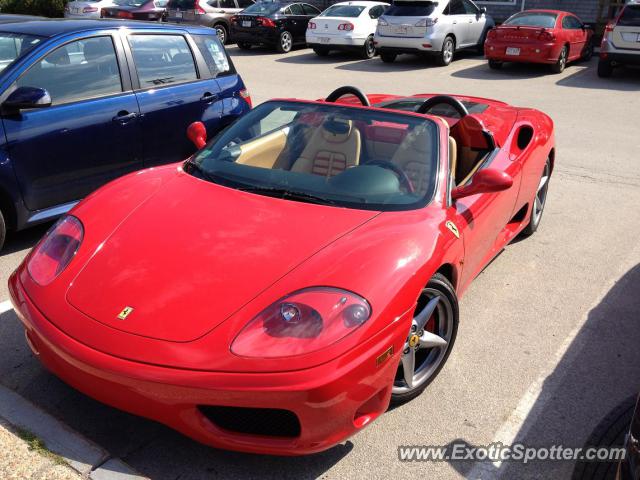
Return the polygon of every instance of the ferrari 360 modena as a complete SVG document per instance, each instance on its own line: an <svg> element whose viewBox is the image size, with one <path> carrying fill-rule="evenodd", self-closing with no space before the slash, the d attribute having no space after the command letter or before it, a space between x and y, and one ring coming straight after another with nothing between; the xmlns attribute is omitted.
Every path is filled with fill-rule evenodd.
<svg viewBox="0 0 640 480"><path fill-rule="evenodd" d="M533 234L540 225L555 157L553 121L540 111L476 97L424 94L408 96L366 95L354 87L342 87L320 101L277 99L258 105L208 142L204 127L196 123L189 128L189 136L201 148L185 162L148 169L121 178L94 192L54 225L9 279L11 297L33 352L50 371L82 392L108 405L161 422L199 441L217 448L282 455L299 455L325 450L359 431L385 412L391 402L403 403L419 395L440 372L452 351L458 328L458 300L473 279L515 236Z"/></svg>

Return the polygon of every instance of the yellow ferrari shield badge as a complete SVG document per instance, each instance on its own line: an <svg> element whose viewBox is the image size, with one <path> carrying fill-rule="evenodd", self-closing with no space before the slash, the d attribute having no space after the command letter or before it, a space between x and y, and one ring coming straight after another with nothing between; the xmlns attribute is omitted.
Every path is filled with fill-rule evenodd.
<svg viewBox="0 0 640 480"><path fill-rule="evenodd" d="M453 222L449 221L446 222L446 227L457 237L455 238L460 238L460 235L457 227Z"/></svg>
<svg viewBox="0 0 640 480"><path fill-rule="evenodd" d="M134 309L131 307L127 306L119 313L120 314L116 317L121 320L125 320L133 311Z"/></svg>

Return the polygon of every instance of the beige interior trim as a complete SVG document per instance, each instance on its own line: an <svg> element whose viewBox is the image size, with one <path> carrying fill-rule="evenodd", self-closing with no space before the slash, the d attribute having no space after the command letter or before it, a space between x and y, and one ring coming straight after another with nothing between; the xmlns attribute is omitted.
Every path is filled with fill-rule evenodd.
<svg viewBox="0 0 640 480"><path fill-rule="evenodd" d="M241 154L237 159L236 163L258 167L269 169L273 169L275 163L284 150L286 145L287 135L289 129L288 127L257 138L254 140L240 146Z"/></svg>

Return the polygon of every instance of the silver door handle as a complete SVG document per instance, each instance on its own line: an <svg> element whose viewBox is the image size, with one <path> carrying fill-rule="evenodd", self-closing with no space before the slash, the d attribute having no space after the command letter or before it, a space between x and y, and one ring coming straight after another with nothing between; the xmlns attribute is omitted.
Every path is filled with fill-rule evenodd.
<svg viewBox="0 0 640 480"><path fill-rule="evenodd" d="M457 20L455 20L454 19L453 24L457 24Z"/></svg>

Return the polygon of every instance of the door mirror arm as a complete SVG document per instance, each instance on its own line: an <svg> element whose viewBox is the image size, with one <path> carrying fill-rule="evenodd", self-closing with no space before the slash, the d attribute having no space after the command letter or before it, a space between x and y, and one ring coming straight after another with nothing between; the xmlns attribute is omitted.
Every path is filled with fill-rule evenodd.
<svg viewBox="0 0 640 480"><path fill-rule="evenodd" d="M478 171L472 178L471 182L467 185L455 187L451 193L452 200L456 200L474 195L484 193L490 193L503 191L509 189L513 184L513 178L506 173L500 170L488 168Z"/></svg>

